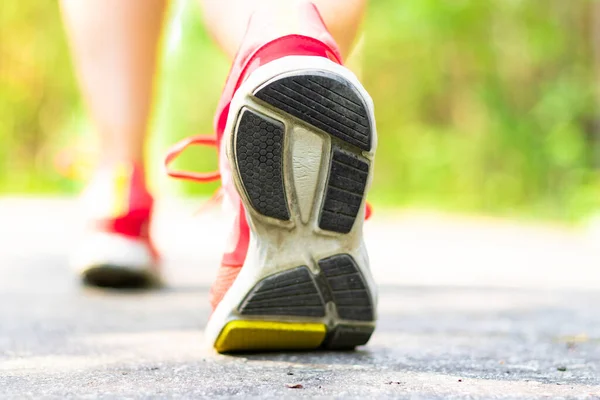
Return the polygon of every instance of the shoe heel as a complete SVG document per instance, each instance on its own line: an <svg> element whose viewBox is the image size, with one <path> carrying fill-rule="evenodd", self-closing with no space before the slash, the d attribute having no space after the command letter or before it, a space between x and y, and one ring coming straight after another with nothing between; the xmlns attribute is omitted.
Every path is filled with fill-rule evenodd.
<svg viewBox="0 0 600 400"><path fill-rule="evenodd" d="M254 286L237 308L240 318L227 323L215 343L216 350L220 352L294 350L309 350L323 347L329 349L350 349L366 343L373 332L374 316L373 300L367 284L352 257L346 254L339 254L319 261L320 272L315 275L305 265L266 277Z"/></svg>

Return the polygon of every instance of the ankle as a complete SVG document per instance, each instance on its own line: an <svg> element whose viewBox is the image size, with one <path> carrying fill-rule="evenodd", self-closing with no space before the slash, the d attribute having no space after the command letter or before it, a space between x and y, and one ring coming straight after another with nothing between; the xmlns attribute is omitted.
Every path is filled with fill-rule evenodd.
<svg viewBox="0 0 600 400"><path fill-rule="evenodd" d="M95 211L90 213L99 216L116 216L127 213L132 209L148 209L152 207L153 199L148 189L144 170L142 165L132 162L112 162L110 163L103 163L99 165L86 188L82 194L83 203L86 207L90 207Z"/></svg>
<svg viewBox="0 0 600 400"><path fill-rule="evenodd" d="M303 36L318 40L328 46L337 57L341 59L338 47L333 37L328 30L318 10L314 4L305 0L299 0L283 1L278 0L261 3L250 17L246 34L243 42L240 48L251 52L265 44L282 37L294 35Z"/></svg>

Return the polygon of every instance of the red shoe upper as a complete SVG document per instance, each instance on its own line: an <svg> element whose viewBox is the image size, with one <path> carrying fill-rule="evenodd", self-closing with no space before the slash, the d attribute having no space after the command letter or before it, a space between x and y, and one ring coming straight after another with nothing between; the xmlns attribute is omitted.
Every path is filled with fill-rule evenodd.
<svg viewBox="0 0 600 400"><path fill-rule="evenodd" d="M96 175L83 193L82 200L85 216L88 221L89 229L119 235L146 242L155 258L159 258L149 238L149 230L154 201L146 186L144 172L141 167L132 163L122 163L99 169Z"/></svg>

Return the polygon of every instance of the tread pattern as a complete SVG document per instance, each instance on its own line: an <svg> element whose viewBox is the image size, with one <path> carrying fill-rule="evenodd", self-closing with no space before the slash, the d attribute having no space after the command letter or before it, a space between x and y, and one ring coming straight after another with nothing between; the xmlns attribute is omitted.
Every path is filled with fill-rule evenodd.
<svg viewBox="0 0 600 400"><path fill-rule="evenodd" d="M281 220L289 220L290 215L287 203L283 179L283 156L284 124L244 108L241 116L236 137L236 158L242 182L253 208L263 215Z"/></svg>
<svg viewBox="0 0 600 400"><path fill-rule="evenodd" d="M374 330L373 327L354 326L346 325L340 325L336 327L334 331L329 334L324 344L324 347L331 350L338 350L353 349L354 347L366 344L369 340Z"/></svg>
<svg viewBox="0 0 600 400"><path fill-rule="evenodd" d="M300 267L270 276L259 282L250 292L239 308L240 313L244 315L277 315L300 316L321 317L325 316L325 305L307 267L301 265Z"/></svg>
<svg viewBox="0 0 600 400"><path fill-rule="evenodd" d="M255 93L256 97L348 143L367 151L371 150L371 129L367 109L355 88L344 79L335 75L327 76L315 74L286 77L275 81L260 89Z"/></svg>
<svg viewBox="0 0 600 400"><path fill-rule="evenodd" d="M283 157L284 145L293 150L294 138L286 141L284 121L294 124L304 123L304 127L320 136L330 135L324 143L331 144L330 166L318 164L320 168L328 168L328 176L323 195L321 210L317 210L319 227L323 230L344 234L351 232L363 204L371 165L369 155L362 156L364 151L371 151L373 144L372 115L361 93L351 82L337 74L316 70L297 75L276 78L256 90L254 94L262 106L279 115L277 120L244 107L239 115L234 147L240 180L248 198L249 205L262 215L288 221L296 208L289 209L284 183ZM280 322L286 324L296 321L293 317L310 317L308 321L321 323L327 330L316 347L332 349L349 349L367 343L373 331L375 315L374 300L364 277L355 260L348 254L336 254L317 261L321 272L315 275L301 260L296 268L268 276L257 283L238 306L239 313L250 321Z"/></svg>
<svg viewBox="0 0 600 400"><path fill-rule="evenodd" d="M361 157L345 151L335 146L332 149L331 163L327 188L318 226L322 229L342 233L349 233L353 226L358 213L360 209L365 192L369 171L369 165L367 161Z"/></svg>
<svg viewBox="0 0 600 400"><path fill-rule="evenodd" d="M356 265L352 257L346 254L339 254L319 261L319 266L323 273L329 286L333 300L336 305L338 314L342 319L364 321L374 321L374 312L371 297L363 278Z"/></svg>

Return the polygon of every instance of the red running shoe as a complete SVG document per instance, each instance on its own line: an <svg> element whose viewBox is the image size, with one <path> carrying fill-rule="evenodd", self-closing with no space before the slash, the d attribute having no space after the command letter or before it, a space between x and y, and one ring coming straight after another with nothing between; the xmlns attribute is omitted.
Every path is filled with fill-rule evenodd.
<svg viewBox="0 0 600 400"><path fill-rule="evenodd" d="M362 237L366 193L371 181L376 144L376 132L372 100L354 74L343 66L336 46L314 6L303 9L308 34L263 38L253 33L253 24L259 28L268 23L255 15L250 22L245 41L234 62L215 119L225 203L236 215L228 252L224 255L217 279L211 290L212 313L205 331L206 340L219 352L306 349L346 349L365 344L375 328L377 295ZM196 137L179 144L167 159L169 163L187 144L208 143L210 139ZM171 175L204 181L218 177L171 172Z"/></svg>
<svg viewBox="0 0 600 400"><path fill-rule="evenodd" d="M153 204L153 199L146 188L143 169L131 164L119 164L108 168L101 168L83 193L81 200L83 208L83 218L86 222L80 244L72 258L72 264L80 273L84 283L93 286L117 288L137 288L158 285L159 279L158 256L149 238L149 227Z"/></svg>

